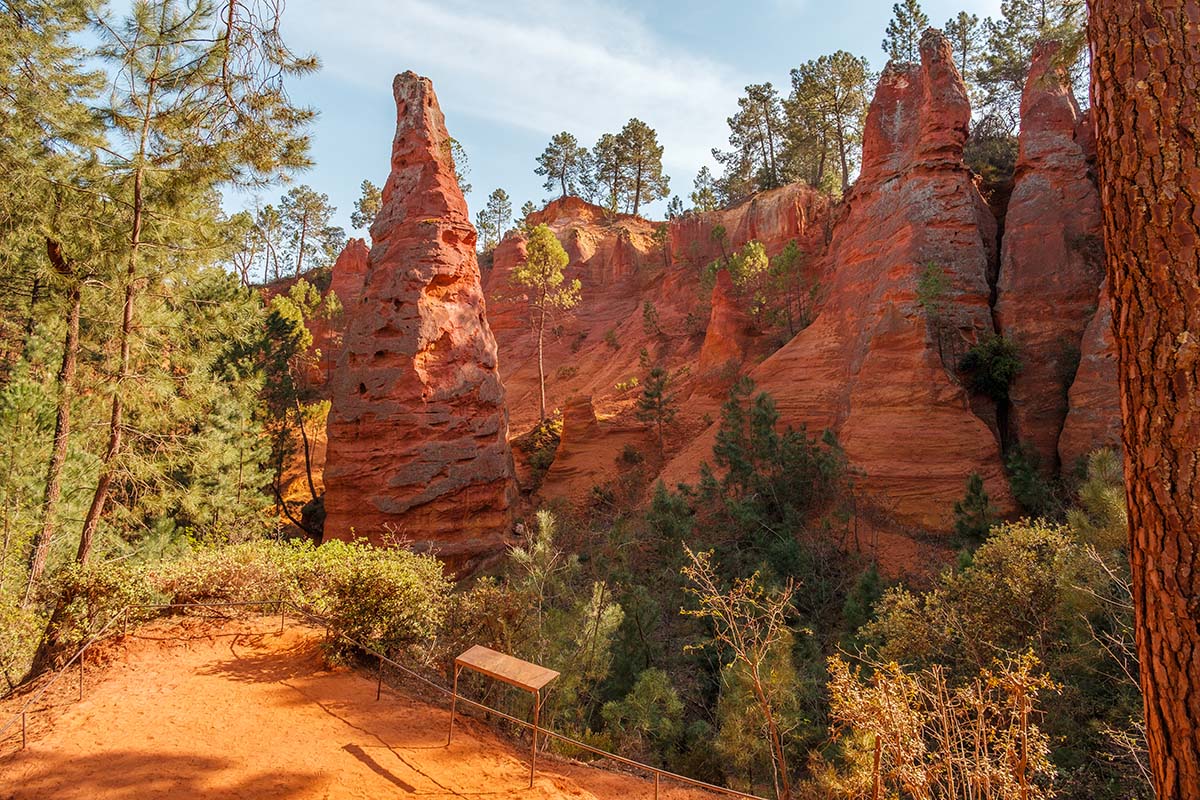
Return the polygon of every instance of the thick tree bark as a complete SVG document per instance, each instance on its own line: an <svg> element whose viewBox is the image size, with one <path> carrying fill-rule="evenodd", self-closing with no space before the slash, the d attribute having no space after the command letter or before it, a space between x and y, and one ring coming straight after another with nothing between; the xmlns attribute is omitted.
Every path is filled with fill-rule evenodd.
<svg viewBox="0 0 1200 800"><path fill-rule="evenodd" d="M1093 53L1092 85L1108 274L1118 355L1136 630L1151 768L1157 795L1162 800L1200 799L1200 149L1200 0L1090 0L1089 37Z"/></svg>

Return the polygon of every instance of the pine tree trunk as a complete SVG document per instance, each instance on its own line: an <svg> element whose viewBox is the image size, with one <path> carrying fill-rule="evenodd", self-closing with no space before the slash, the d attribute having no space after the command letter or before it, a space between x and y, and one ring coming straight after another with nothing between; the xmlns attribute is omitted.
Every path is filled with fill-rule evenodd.
<svg viewBox="0 0 1200 800"><path fill-rule="evenodd" d="M1123 421L1135 624L1149 753L1156 793L1163 800L1200 799L1200 152L1196 146L1200 133L1200 0L1090 0L1089 37L1093 53L1092 81L1108 277L1112 298Z"/></svg>
<svg viewBox="0 0 1200 800"><path fill-rule="evenodd" d="M34 588L44 571L55 526L57 508L61 497L61 476L68 452L71 424L71 409L79 345L79 326L81 311L82 285L76 282L69 291L66 331L60 368L56 378L57 394L55 428L51 456L48 464L42 512L42 523L35 539L30 559L28 580L23 605L27 608L32 600ZM56 244L48 240L47 246L52 262L67 267Z"/></svg>
<svg viewBox="0 0 1200 800"><path fill-rule="evenodd" d="M544 330L546 318L546 313L544 305L546 301L543 296L543 306L540 311L537 335L538 374L539 380L539 421L544 421L546 417L545 380L543 354L543 346Z"/></svg>
<svg viewBox="0 0 1200 800"><path fill-rule="evenodd" d="M116 462L123 442L124 391L131 374L131 348L138 283L137 271L144 217L144 185L147 149L149 144L162 52L161 48L156 51L155 64L149 76L138 148L133 175L133 200L131 207L130 251L128 255L121 328L119 338L119 364L111 407L108 442L102 462L101 473L82 528L76 559L79 564L86 563L92 547L96 530L103 515L117 466ZM163 5L160 29L165 26L166 5Z"/></svg>

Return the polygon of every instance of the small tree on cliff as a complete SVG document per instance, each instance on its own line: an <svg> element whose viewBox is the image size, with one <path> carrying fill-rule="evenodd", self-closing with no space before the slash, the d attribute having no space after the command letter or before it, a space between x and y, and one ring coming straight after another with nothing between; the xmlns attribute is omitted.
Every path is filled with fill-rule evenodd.
<svg viewBox="0 0 1200 800"><path fill-rule="evenodd" d="M569 261L567 254L549 227L540 223L529 232L526 244L526 259L512 270L510 281L516 286L525 290L530 312L530 325L536 336L539 384L539 418L544 421L546 414L544 352L544 335L547 321L558 311L568 310L577 305L581 297L581 285L579 280L566 281L563 272Z"/></svg>
<svg viewBox="0 0 1200 800"><path fill-rule="evenodd" d="M501 188L497 188L488 197L485 207L478 212L476 218L476 226L478 230L480 243L483 252L490 252L498 245L511 221L512 215L512 203L507 193Z"/></svg>
<svg viewBox="0 0 1200 800"><path fill-rule="evenodd" d="M888 24L882 46L891 61L909 63L914 63L920 60L919 42L923 32L929 25L929 19L920 6L918 0L904 0L893 5L893 18Z"/></svg>
<svg viewBox="0 0 1200 800"><path fill-rule="evenodd" d="M382 202L381 189L369 180L363 180L360 189L360 197L354 202L354 210L351 215L351 224L357 229L365 229L370 227L381 208Z"/></svg>
<svg viewBox="0 0 1200 800"><path fill-rule="evenodd" d="M561 198L578 193L591 168L589 150L580 145L574 135L564 131L553 136L543 153L536 158L538 166L534 173L545 178L544 187L547 191L559 190Z"/></svg>
<svg viewBox="0 0 1200 800"><path fill-rule="evenodd" d="M658 142L656 131L641 120L635 118L629 120L618 136L619 147L622 154L621 161L625 171L624 189L625 205L636 216L642 203L648 203L667 197L669 193L669 177L663 174L662 156L664 147Z"/></svg>

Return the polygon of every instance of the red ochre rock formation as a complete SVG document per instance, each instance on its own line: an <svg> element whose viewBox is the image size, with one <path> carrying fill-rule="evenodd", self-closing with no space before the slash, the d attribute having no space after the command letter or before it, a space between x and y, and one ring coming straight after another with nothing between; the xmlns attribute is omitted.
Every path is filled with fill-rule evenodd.
<svg viewBox="0 0 1200 800"><path fill-rule="evenodd" d="M1064 471L1072 470L1093 450L1103 447L1121 448L1121 413L1117 379L1117 355L1112 330L1112 315L1107 284L1103 282L1096 310L1081 340L1079 365L1068 395L1069 409L1058 442L1058 455Z"/></svg>
<svg viewBox="0 0 1200 800"><path fill-rule="evenodd" d="M370 250L363 238L352 238L347 243L333 265L330 288L336 294L345 310L359 304L368 268Z"/></svg>
<svg viewBox="0 0 1200 800"><path fill-rule="evenodd" d="M794 239L800 251L810 257L818 255L824 250L831 218L831 198L801 182L762 192L732 208L702 213L690 213L670 222L669 237L672 260L702 268L723 255L721 242L713 237L713 231L720 225L726 232L726 252L737 249L750 240L760 241L770 256L776 254Z"/></svg>
<svg viewBox="0 0 1200 800"><path fill-rule="evenodd" d="M697 369L700 376L709 376L731 365L738 369L748 349L750 323L747 314L739 304L732 279L728 270L722 269L717 272L710 305L710 315L699 357Z"/></svg>
<svg viewBox="0 0 1200 800"><path fill-rule="evenodd" d="M825 264L820 268L827 297L813 323L752 371L758 389L773 394L783 423L836 432L850 462L861 474L856 483L870 501L902 523L948 531L954 502L963 496L967 475L979 472L994 503L1005 512L1012 508L993 422L976 415L966 392L952 374L955 357L980 336L992 332L988 277L995 255L995 222L961 159L970 113L965 87L954 66L948 40L932 30L921 39L921 65L889 65L882 76L866 122L862 174L847 197L833 227ZM938 324L931 324L916 295L920 276L931 264L943 271L948 286ZM694 475L697 465L709 457L715 429L710 428L663 471L668 485Z"/></svg>
<svg viewBox="0 0 1200 800"><path fill-rule="evenodd" d="M397 76L392 86L398 111L390 174L383 190L382 207L371 229L373 240L359 302L351 304L343 351L333 378L325 483L325 539L368 538L372 541L406 540L414 546L434 549L456 566L501 548L509 523L509 508L515 493L504 390L499 377L496 345L487 321L475 250L476 235L456 180L445 123L430 81L409 72Z"/></svg>
<svg viewBox="0 0 1200 800"><path fill-rule="evenodd" d="M627 445L644 454L651 446L651 436L643 425L598 419L591 398L586 396L569 397L563 406L563 430L554 460L543 481L541 495L546 500L562 499L571 504L579 505L589 502L591 489L615 479L619 470L618 458Z"/></svg>
<svg viewBox="0 0 1200 800"><path fill-rule="evenodd" d="M1097 307L1097 297L1103 273L1100 203L1097 187L1089 173L1090 139L1065 69L1054 62L1060 44L1046 41L1035 49L1032 68L1022 96L1019 152L1013 190L1007 209L996 306L997 325L1020 347L1022 368L1011 386L1011 438L1032 447L1044 472L1052 473L1057 466L1060 434L1068 414L1068 394L1084 333ZM1086 408L1079 413L1095 416L1100 408Z"/></svg>

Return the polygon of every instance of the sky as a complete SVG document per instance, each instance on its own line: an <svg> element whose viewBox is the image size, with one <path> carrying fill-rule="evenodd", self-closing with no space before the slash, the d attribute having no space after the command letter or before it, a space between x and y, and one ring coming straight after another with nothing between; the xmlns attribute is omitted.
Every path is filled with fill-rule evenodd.
<svg viewBox="0 0 1200 800"><path fill-rule="evenodd" d="M337 209L334 221L355 237L349 218L364 178L381 186L387 176L395 118L390 82L395 74L409 69L432 79L451 134L461 142L469 158L471 191L467 198L472 218L494 188L504 187L517 210L527 199L539 204L553 196L534 173L535 160L553 134L566 129L589 148L602 133L618 131L630 117L638 117L657 130L672 193L686 198L699 167L713 164L710 149L727 146L727 119L746 84L772 81L785 95L790 87L789 70L807 60L842 49L867 57L876 71L886 64L880 45L892 5L881 0L693 0L689 3L647 0L288 0L282 26L285 40L298 52L315 52L323 62L320 73L291 82L293 100L320 111L312 130L315 167L294 178L327 194ZM998 15L1000 0L924 0L922 7L936 27L963 9L984 17ZM276 202L287 186L257 192L262 202ZM254 197L229 197L231 208L252 205ZM645 216L663 216L665 201L648 207Z"/></svg>

